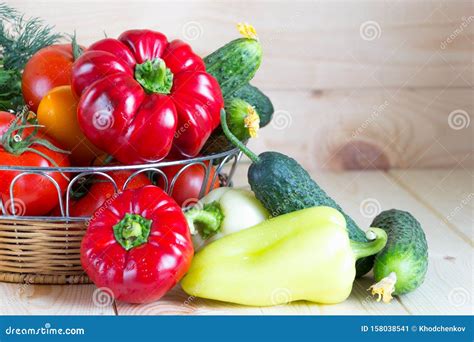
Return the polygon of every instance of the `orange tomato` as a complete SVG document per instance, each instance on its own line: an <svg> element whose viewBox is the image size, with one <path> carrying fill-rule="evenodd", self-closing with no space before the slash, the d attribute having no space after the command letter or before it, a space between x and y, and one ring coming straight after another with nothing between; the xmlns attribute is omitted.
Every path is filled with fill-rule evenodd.
<svg viewBox="0 0 474 342"><path fill-rule="evenodd" d="M44 125L44 129L45 133L52 137L65 149L71 152L70 158L73 165L85 166L91 164L95 158L102 155L104 153L97 148L85 137L80 128L77 118L77 106L78 102L74 96L69 85L52 88L44 97L38 106L37 117L39 124Z"/></svg>

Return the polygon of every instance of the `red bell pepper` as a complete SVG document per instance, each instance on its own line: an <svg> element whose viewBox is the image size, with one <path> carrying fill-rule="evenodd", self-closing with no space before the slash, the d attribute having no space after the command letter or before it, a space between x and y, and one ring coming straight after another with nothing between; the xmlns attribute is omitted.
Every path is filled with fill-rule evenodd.
<svg viewBox="0 0 474 342"><path fill-rule="evenodd" d="M150 185L137 189L124 191L111 201L97 210L91 220L81 245L81 262L84 269L92 281L99 287L104 287L111 290L115 299L132 303L145 303L158 300L182 278L190 266L194 251L187 223L181 209L176 202L158 187Z"/></svg>
<svg viewBox="0 0 474 342"><path fill-rule="evenodd" d="M95 43L73 64L72 81L73 92L80 98L78 109L79 123L84 133L97 147L110 154L123 163L134 163L155 162L165 158L172 148L185 157L192 157L197 155L212 132L220 123L220 111L224 103L221 91L217 81L205 71L205 66L201 58L194 53L188 44L179 40L168 42L167 37L158 32L147 30L131 30L124 32L118 39L106 38Z"/></svg>

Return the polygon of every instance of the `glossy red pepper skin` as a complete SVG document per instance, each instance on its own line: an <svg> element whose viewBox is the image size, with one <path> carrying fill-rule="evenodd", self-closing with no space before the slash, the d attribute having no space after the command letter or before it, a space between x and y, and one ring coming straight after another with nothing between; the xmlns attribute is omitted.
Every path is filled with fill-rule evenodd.
<svg viewBox="0 0 474 342"><path fill-rule="evenodd" d="M81 245L81 260L83 268L96 286L108 288L114 295L115 299L131 303L145 303L158 300L182 278L190 266L194 251L187 223L181 209L172 198L167 195L158 187L150 185L137 189L124 191L108 204L98 209L91 220ZM151 221L150 233L147 241L140 245L127 250L121 245L114 234L114 228L127 214L137 214L146 219Z"/></svg>
<svg viewBox="0 0 474 342"><path fill-rule="evenodd" d="M171 149L186 157L192 157L197 155L212 132L220 123L220 111L224 103L220 88L216 80L205 72L205 66L201 58L194 53L188 44L178 40L169 42L163 34L148 30L133 30L124 32L118 39L106 38L95 43L73 64L72 81L72 89L80 99L78 110L79 123L85 135L99 148L112 155L122 163L133 164L158 161L167 156ZM136 78L137 65L158 59L162 60L173 76L172 85L168 93L154 92L146 89Z"/></svg>

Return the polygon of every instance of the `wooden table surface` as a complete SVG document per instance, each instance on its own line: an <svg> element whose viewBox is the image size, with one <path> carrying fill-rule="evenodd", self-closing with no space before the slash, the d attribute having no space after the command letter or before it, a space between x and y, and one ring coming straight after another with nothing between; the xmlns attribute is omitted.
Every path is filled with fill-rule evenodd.
<svg viewBox="0 0 474 342"><path fill-rule="evenodd" d="M14 284L0 283L0 314L17 315L147 315L174 314L223 315L279 315L348 315L413 314L430 315L444 314L448 315L473 314L473 170L467 170L460 166L453 170L402 170L385 172L375 171L346 172L342 173L312 172L313 177L330 193L361 226L367 227L377 211L393 208L408 210L413 213L422 224L428 239L430 259L429 268L424 284L414 292L395 299L389 304L378 303L366 292L372 281L370 275L356 281L351 295L345 302L335 305L319 305L307 302L300 302L273 307L247 307L189 297L178 286L160 301L145 305L132 305L116 302L105 293L96 290L95 285L65 285L59 286ZM235 186L245 186L247 164L239 167L235 180Z"/></svg>

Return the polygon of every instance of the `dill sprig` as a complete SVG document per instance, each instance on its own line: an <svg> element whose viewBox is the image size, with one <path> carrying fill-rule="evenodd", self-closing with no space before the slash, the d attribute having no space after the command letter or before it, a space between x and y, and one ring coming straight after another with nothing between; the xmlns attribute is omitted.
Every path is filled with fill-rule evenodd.
<svg viewBox="0 0 474 342"><path fill-rule="evenodd" d="M27 18L16 10L4 3L0 3L0 106L0 110L16 109L20 106L24 105L21 89L21 74L25 65L32 55L42 48L56 43L63 35L53 32L53 27L45 24L40 18L35 17L31 18Z"/></svg>

